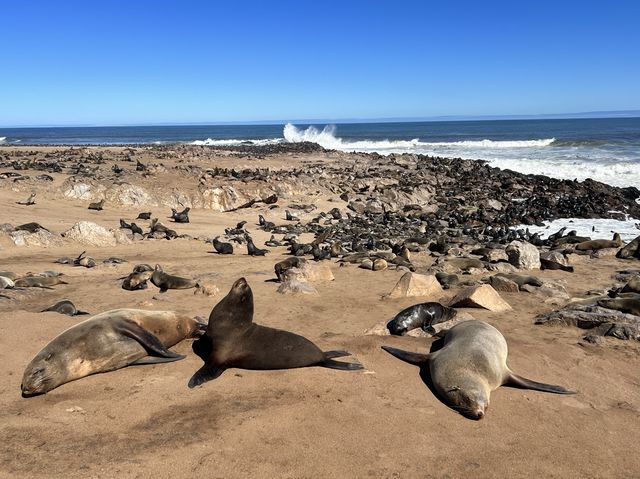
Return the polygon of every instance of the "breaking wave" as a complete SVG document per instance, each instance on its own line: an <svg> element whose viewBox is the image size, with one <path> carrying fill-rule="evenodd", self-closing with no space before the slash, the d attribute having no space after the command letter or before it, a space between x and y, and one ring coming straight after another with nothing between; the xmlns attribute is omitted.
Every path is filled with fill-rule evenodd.
<svg viewBox="0 0 640 479"><path fill-rule="evenodd" d="M193 145L204 146L239 146L241 145L258 146L270 145L282 143L284 141L281 139L249 139L251 140L243 139L222 139L216 140L209 138L205 140L196 140L190 143Z"/></svg>

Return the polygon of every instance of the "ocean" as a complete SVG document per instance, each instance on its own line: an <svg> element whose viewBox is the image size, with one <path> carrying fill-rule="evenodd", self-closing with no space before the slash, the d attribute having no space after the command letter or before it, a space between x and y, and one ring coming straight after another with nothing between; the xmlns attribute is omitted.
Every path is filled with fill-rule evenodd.
<svg viewBox="0 0 640 479"><path fill-rule="evenodd" d="M616 186L640 186L640 118L613 118L609 119L579 119L451 121L377 123L349 123L330 125L286 124L272 125L213 125L94 127L24 128L0 128L0 144L71 144L149 144L190 143L200 145L272 144L286 142L310 141L318 143L326 148L348 151L391 153L413 153L439 156L486 160L495 166L525 173L542 174L559 178L584 180L590 178Z"/></svg>
<svg viewBox="0 0 640 479"><path fill-rule="evenodd" d="M640 118L611 118L607 119L562 119L405 122L327 124L216 125L26 128L0 128L0 144L32 145L135 144L168 144L177 143L218 146L248 144L262 145L306 141L315 142L326 148L349 152L408 153L486 160L493 166L530 174L541 174L557 178L582 180L590 178L615 186L625 187L630 186L640 187ZM637 218L624 222L616 222L612 220L591 220L581 228L597 230L591 232L593 237L608 237L612 230L620 231L626 240L638 235ZM572 221L578 227L579 220L566 219L561 223L557 222L549 226L549 230Z"/></svg>

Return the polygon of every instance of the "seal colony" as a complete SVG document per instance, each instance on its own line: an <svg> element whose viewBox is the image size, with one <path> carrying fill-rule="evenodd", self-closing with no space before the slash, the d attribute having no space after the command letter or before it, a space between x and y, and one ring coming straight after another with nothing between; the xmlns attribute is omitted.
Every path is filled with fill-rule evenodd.
<svg viewBox="0 0 640 479"><path fill-rule="evenodd" d="M5 410L10 452L26 459L14 467L28 475L38 467L31 449L44 458L103 433L109 457L88 465L92 474L124 453L108 439L130 437L135 441L128 453L135 462L142 457L136 444L148 444L143 461L171 452L184 471L213 466L212 460L193 450L203 448L224 466L283 458L291 450L299 457L313 430L315 450L349 450L355 458L337 457L336 469L354 465L365 434L405 445L402 471L371 442L365 470L411 477L424 473L425 442L456 446L456 461L482 462L493 455L492 444L503 444L505 431L526 427L530 432L517 446L540 465L542 444L565 455L549 466L570 475L587 467L565 447L568 433L581 452L598 443L606 416L607 426L634 440L640 438L629 424L640 398L627 370L639 366L633 341L615 344L623 336L635 340L632 318L639 302L626 294L637 293L638 241L613 237L614 231L576 232L570 228L538 234L512 226L561 216L616 217L615 210L634 214L633 189L612 188L595 182L569 182L502 171L464 160L395 155L387 157L329 152L304 144L253 151L177 146L138 148L50 148L46 154L1 148L0 162L22 176L0 179L0 197L8 205L6 223L0 226L0 255L5 254L0 280L0 307L4 315ZM482 368L474 376L432 396L412 370L379 348L386 343L414 351L429 347L430 339L373 337L364 333L374 323L396 334L426 336L434 325L463 320L450 301L459 293L479 287L492 290L513 307L508 314L475 308L472 316L499 329L509 343L509 358L485 339L466 366L447 359L467 349L455 338L460 324L443 333L451 344L419 364L432 381L445 389L448 376ZM165 349L154 350L109 325L108 312L122 308L171 311L201 323L197 334L181 334L174 348L149 327ZM490 427L479 433L470 422L437 402L436 397L477 419L486 412L491 393L504 382L488 373L503 372L508 385L519 385L507 364L519 372L581 391L571 398L500 390L493 399ZM575 310L576 325L589 313L600 322L586 333L610 337L592 343L583 332L534 325L534 314L556 310L573 299L589 300L589 311ZM52 346L70 356L56 367L51 384L59 386L42 397L20 400L21 375L24 396L43 394L31 377L46 364L26 367L38 351ZM82 320L79 309L103 316L103 332L78 334L73 344L60 348L56 335ZM65 374L76 379L99 372L98 359L87 359L81 343L118 360L116 369L151 362L151 366L124 369L67 384ZM75 222L88 219L105 230L106 245L94 241L93 230L62 236ZM233 289L243 290L241 276L255 301L256 324ZM412 280L398 297L381 300L406 273ZM190 442L210 426L215 427L215 441ZM490 369L476 367L483 355L501 359ZM296 284L306 286L310 294L279 295ZM219 447L219 440L244 442L231 453ZM103 211L87 211L87 204L106 198ZM603 447L624 447L618 437L605 437ZM454 371L445 376L428 374L435 356L438 370ZM68 418L87 418L68 435ZM33 192L38 192L35 206L17 205ZM53 181L37 180L35 171L50 171ZM421 293L418 277L434 280ZM209 326L194 316L212 314ZM361 361L339 359L350 351ZM624 476L620 463L609 467Z"/></svg>

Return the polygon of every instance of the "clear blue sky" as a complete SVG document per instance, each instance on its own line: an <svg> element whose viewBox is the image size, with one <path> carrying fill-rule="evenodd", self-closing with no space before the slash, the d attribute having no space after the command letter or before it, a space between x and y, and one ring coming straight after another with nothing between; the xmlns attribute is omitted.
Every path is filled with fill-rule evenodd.
<svg viewBox="0 0 640 479"><path fill-rule="evenodd" d="M323 119L553 113L604 110L640 109L640 1L529 1L490 2L476 1L438 2L416 1L173 1L46 1L8 0L0 6L0 126L34 125L129 124L307 119Z"/></svg>

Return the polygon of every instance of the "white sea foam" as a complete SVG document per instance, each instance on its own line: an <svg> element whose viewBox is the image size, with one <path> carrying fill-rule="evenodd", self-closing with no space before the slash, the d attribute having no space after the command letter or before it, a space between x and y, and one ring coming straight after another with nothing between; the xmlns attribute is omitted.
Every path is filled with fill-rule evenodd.
<svg viewBox="0 0 640 479"><path fill-rule="evenodd" d="M5 143L7 138L8 137L0 137L0 144Z"/></svg>
<svg viewBox="0 0 640 479"><path fill-rule="evenodd" d="M230 139L216 140L209 138L205 140L196 140L191 143L192 145L205 146L237 146L245 144L249 145L260 146L278 144L283 142L283 139L280 138L276 139L252 139L248 140L236 139Z"/></svg>
<svg viewBox="0 0 640 479"><path fill-rule="evenodd" d="M567 231L575 230L579 236L586 236L595 239L612 239L614 231L619 233L623 241L628 242L640 235L640 223L636 220L631 220L623 221L611 219L587 219L571 218L567 219L558 219L551 222L547 223L543 227L531 226L519 226L515 228L528 228L531 233L540 233L543 239L554 233L563 227L567 227Z"/></svg>

